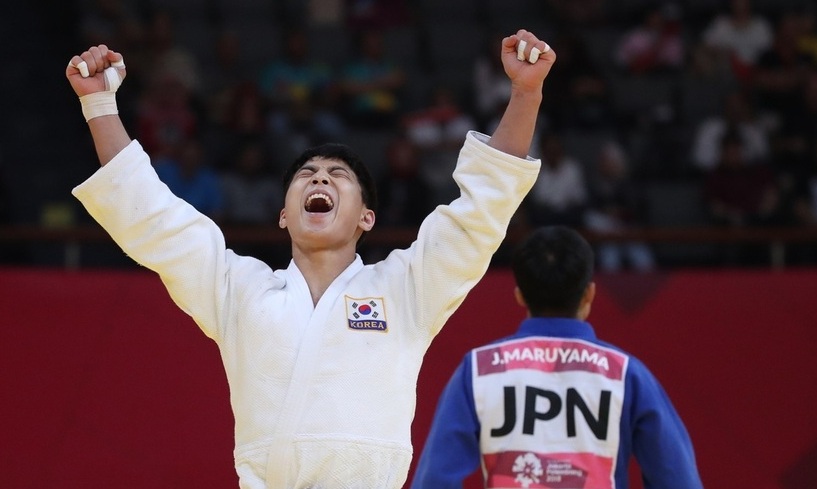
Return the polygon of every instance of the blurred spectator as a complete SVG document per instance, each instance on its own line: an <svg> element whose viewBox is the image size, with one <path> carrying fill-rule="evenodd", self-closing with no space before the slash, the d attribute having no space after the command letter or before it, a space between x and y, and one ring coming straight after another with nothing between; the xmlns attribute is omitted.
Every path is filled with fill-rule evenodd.
<svg viewBox="0 0 817 489"><path fill-rule="evenodd" d="M344 24L346 13L346 4L347 0L306 0L306 10L308 21L311 25L333 25L338 26Z"/></svg>
<svg viewBox="0 0 817 489"><path fill-rule="evenodd" d="M341 76L341 87L343 98L343 111L349 123L355 127L386 129L395 126L401 109L400 98L406 81L406 77L403 69L397 60L386 58L384 54L383 37L382 32L376 29L366 29L356 33L354 44L355 49L351 58L343 64Z"/></svg>
<svg viewBox="0 0 817 489"><path fill-rule="evenodd" d="M704 45L714 50L731 68L737 79L746 80L750 77L753 69L761 54L771 46L773 37L773 27L767 19L754 13L751 0L729 0L728 12L716 16L707 27L702 35Z"/></svg>
<svg viewBox="0 0 817 489"><path fill-rule="evenodd" d="M792 212L795 225L813 229L817 228L817 153L812 157L812 173L808 176L795 182L792 203ZM817 250L812 242L794 243L787 246L787 263L813 266L817 264Z"/></svg>
<svg viewBox="0 0 817 489"><path fill-rule="evenodd" d="M175 21L173 15L167 10L157 10L151 15L146 37L147 45L143 67L147 76L163 79L171 76L176 78L189 93L196 103L202 94L202 83L198 61L190 51L177 42L174 35L175 29Z"/></svg>
<svg viewBox="0 0 817 489"><path fill-rule="evenodd" d="M224 203L223 210L223 219L226 225L272 225L277 223L280 210L283 206L283 196L281 186L269 167L267 157L263 143L257 139L248 139L243 143L238 151L235 163L221 175L221 182Z"/></svg>
<svg viewBox="0 0 817 489"><path fill-rule="evenodd" d="M740 87L730 69L717 61L711 50L704 47L699 43L691 43L683 72L679 78L679 116L688 129L693 129L706 118L723 111L724 101L726 95Z"/></svg>
<svg viewBox="0 0 817 489"><path fill-rule="evenodd" d="M0 142L0 224L8 224L11 220L11 204L10 193L7 182L7 171L4 165L3 151L2 142Z"/></svg>
<svg viewBox="0 0 817 489"><path fill-rule="evenodd" d="M477 128L475 120L461 106L456 94L449 87L437 86L431 89L429 99L424 107L405 115L400 121L407 138L417 149L418 157L422 162L421 175L432 186L434 202L448 202L458 195L458 188L451 178L463 138L465 138L468 132Z"/></svg>
<svg viewBox="0 0 817 489"><path fill-rule="evenodd" d="M459 150L462 140L469 130L476 129L476 123L470 115L463 110L456 94L449 88L445 86L437 86L431 89L430 99L425 107L406 114L401 121L410 140L423 151L442 151Z"/></svg>
<svg viewBox="0 0 817 489"><path fill-rule="evenodd" d="M560 25L575 27L592 26L600 24L607 20L607 6L605 0L549 0L548 4L552 8L554 13L558 18Z"/></svg>
<svg viewBox="0 0 817 489"><path fill-rule="evenodd" d="M143 40L144 30L138 15L132 8L131 3L120 0L92 0L88 2L82 2L87 5L82 9L79 28L83 46L106 44L115 48L119 52L128 53Z"/></svg>
<svg viewBox="0 0 817 489"><path fill-rule="evenodd" d="M595 169L589 179L590 200L584 219L586 229L604 233L612 233L640 227L643 223L644 202L636 184L630 177L628 158L620 144L610 140L600 148ZM600 242L597 247L598 264L601 271L614 272L621 270L626 264L634 270L641 272L652 271L655 266L654 256L650 248L644 242Z"/></svg>
<svg viewBox="0 0 817 489"><path fill-rule="evenodd" d="M794 205L794 213L797 223L803 225L813 227L817 227L817 145L812 145L809 161L809 171L796 181ZM812 250L812 255L817 257L817 251Z"/></svg>
<svg viewBox="0 0 817 489"><path fill-rule="evenodd" d="M224 30L219 32L215 42L214 56L204 59L201 65L202 81L208 118L208 122L216 126L224 125L232 103L236 96L235 92L243 90L249 84L255 84L255 68L248 66L241 55L242 46L236 33L230 30Z"/></svg>
<svg viewBox="0 0 817 489"><path fill-rule="evenodd" d="M0 226L11 224L11 204L10 193L6 181L6 170L3 165L2 152L2 147L0 147ZM19 256L16 250L17 246L10 242L4 241L0 241L0 263L7 263L12 262Z"/></svg>
<svg viewBox="0 0 817 489"><path fill-rule="evenodd" d="M800 51L808 56L813 64L817 64L817 8L812 4L805 4L804 8L797 11L797 18L799 22L797 45Z"/></svg>
<svg viewBox="0 0 817 489"><path fill-rule="evenodd" d="M812 166L814 156L817 151L817 68L813 68L806 76L803 86L800 90L794 109L784 114L779 128L772 136L773 160L775 171L783 177L785 188L791 188L795 182L807 177L815 170Z"/></svg>
<svg viewBox="0 0 817 489"><path fill-rule="evenodd" d="M817 200L816 186L817 164L817 69L813 69L808 74L795 109L786 115L777 131L772 136L773 155L771 159L779 188L781 207L791 219L791 224L813 226L814 222L813 205ZM798 256L800 262L804 257L811 264L817 256L812 245L800 245L790 244L787 253Z"/></svg>
<svg viewBox="0 0 817 489"><path fill-rule="evenodd" d="M505 34L501 33L493 33L488 36L482 49L474 64L474 105L479 124L484 128L493 120L499 117L509 98L511 82L505 73L500 57L495 52ZM560 69L562 65L562 53L560 49L558 52ZM548 84L552 83L550 78L557 73L555 69L548 77Z"/></svg>
<svg viewBox="0 0 817 489"><path fill-rule="evenodd" d="M401 25L405 25L410 19L410 11L408 6L406 0L346 0L346 25L352 29L369 28L386 28Z"/></svg>
<svg viewBox="0 0 817 489"><path fill-rule="evenodd" d="M234 160L220 175L220 180L224 203L222 217L223 224L233 228L256 228L271 232L282 231L277 226L284 199L280 178L270 163L269 151L260 137L247 136L245 140L241 141L233 152ZM285 266L291 254L286 240L275 243L237 242L231 247L237 254L255 257L270 265Z"/></svg>
<svg viewBox="0 0 817 489"><path fill-rule="evenodd" d="M737 131L728 131L721 138L720 164L706 176L704 193L711 221L717 225L733 227L755 226L779 223L779 195L774 176L767 164L748 164L743 154L743 142Z"/></svg>
<svg viewBox="0 0 817 489"><path fill-rule="evenodd" d="M235 156L243 142L248 139L263 139L266 135L267 112L268 106L258 87L256 70L254 66L250 66L242 54L243 47L237 33L229 28L218 32L218 36L215 40L215 55L202 62L202 76L207 114L203 137L205 148L216 170L222 170L232 165Z"/></svg>
<svg viewBox="0 0 817 489"><path fill-rule="evenodd" d="M634 28L626 32L616 48L616 58L621 67L630 74L638 75L679 71L683 66L685 55L678 9L676 5L668 3L650 5L643 14L642 23Z"/></svg>
<svg viewBox="0 0 817 489"><path fill-rule="evenodd" d="M327 96L327 92L331 87L332 75L330 66L310 56L308 40L306 33L301 27L291 27L283 32L283 55L279 58L275 58L261 70L259 84L264 94L270 101L275 109L285 108L295 102L303 100L321 99Z"/></svg>
<svg viewBox="0 0 817 489"><path fill-rule="evenodd" d="M707 176L704 182L704 197L711 222L715 225L732 228L745 228L771 226L785 224L787 220L780 202L780 195L773 173L766 164L748 165L743 157L740 137L734 130L723 135L720 165ZM768 262L768 247L750 243L738 243L733 245L725 244L719 248L722 264L734 266L760 265Z"/></svg>
<svg viewBox="0 0 817 489"><path fill-rule="evenodd" d="M769 148L768 135L764 126L755 116L753 108L745 94L741 91L733 91L725 97L722 113L716 116L708 118L701 122L695 130L692 152L692 162L700 170L706 172L711 171L721 162L722 140L725 134L735 132L740 140L742 157L744 163L751 164L766 160L769 154Z"/></svg>
<svg viewBox="0 0 817 489"><path fill-rule="evenodd" d="M598 129L607 128L612 125L612 111L609 88L604 75L590 55L584 42L571 30L560 32L553 41L552 46L558 54L559 70L554 70L549 74L544 92L543 107L546 117L545 121L558 130L575 129Z"/></svg>
<svg viewBox="0 0 817 489"><path fill-rule="evenodd" d="M233 162L235 156L247 140L257 140L263 143L267 149L271 149L267 132L267 104L254 82L245 82L234 86L226 95L230 96L224 103L225 112L218 123L213 125L206 142L216 168L220 170L229 169ZM288 154L280 152L281 158L288 158Z"/></svg>
<svg viewBox="0 0 817 489"><path fill-rule="evenodd" d="M128 89L117 93L117 104L120 116L126 126L131 127L135 120L140 93L147 89L142 59L146 50L146 35L144 22L135 9L133 2L126 0L89 0L83 3L79 28L83 46L104 44L115 48L118 52L127 53Z"/></svg>
<svg viewBox="0 0 817 489"><path fill-rule="evenodd" d="M777 23L773 45L770 49L765 51L759 59L756 67L753 85L757 95L759 108L772 124L779 124L780 120L797 110L801 91L807 77L811 60L808 55L800 51L797 44L799 32L799 20L794 14L784 14Z"/></svg>
<svg viewBox="0 0 817 489"><path fill-rule="evenodd" d="M388 144L385 154L385 170L378 180L378 197L377 224L386 228L418 228L423 219L437 204L434 189L426 180L421 171L420 155L416 146L409 140L404 131L398 131ZM384 258L395 248L387 244L367 244L363 252L365 262L373 262Z"/></svg>
<svg viewBox="0 0 817 489"><path fill-rule="evenodd" d="M205 160L200 142L194 138L189 138L179 145L177 152L166 155L155 160L155 169L159 177L177 197L181 198L201 212L216 221L220 221L223 215L224 203L218 175L209 167Z"/></svg>
<svg viewBox="0 0 817 489"><path fill-rule="evenodd" d="M387 170L378 184L378 194L379 207L377 215L378 225L390 227L416 227L420 225L423 219L435 207L434 196L431 188L420 173L420 162L417 147L403 134L397 136L388 146L386 156Z"/></svg>
<svg viewBox="0 0 817 489"><path fill-rule="evenodd" d="M556 133L548 131L542 137L542 166L538 178L523 204L524 216L528 224L533 226L552 225L565 225L578 228L583 224L583 215L588 201L587 188L581 163L566 153L560 136Z"/></svg>
<svg viewBox="0 0 817 489"><path fill-rule="evenodd" d="M294 155L298 154L308 147L316 143L340 139L345 129L336 112L337 96L337 89L329 66L311 57L309 53L308 40L303 30L295 28L284 32L284 56L274 60L262 70L259 84L260 90L270 108L267 126L278 150Z"/></svg>
<svg viewBox="0 0 817 489"><path fill-rule="evenodd" d="M199 127L198 118L192 107L189 92L183 83L173 75L166 75L162 77L154 77L141 96L136 118L136 136L147 153L154 159L163 157L172 154L181 143L197 134Z"/></svg>
<svg viewBox="0 0 817 489"><path fill-rule="evenodd" d="M140 92L135 118L136 134L145 149L152 158L167 156L183 141L198 134L200 127L201 80L196 59L190 52L175 42L173 17L168 11L158 10L151 15L145 39L146 48L138 56L138 64L132 63L133 57L127 56L128 75L137 74L142 77L143 88Z"/></svg>
<svg viewBox="0 0 817 489"><path fill-rule="evenodd" d="M692 42L689 48L688 54L685 64L686 73L692 77L699 78L710 79L717 83L734 83L738 80L729 63L723 63L722 54L708 46L703 42Z"/></svg>

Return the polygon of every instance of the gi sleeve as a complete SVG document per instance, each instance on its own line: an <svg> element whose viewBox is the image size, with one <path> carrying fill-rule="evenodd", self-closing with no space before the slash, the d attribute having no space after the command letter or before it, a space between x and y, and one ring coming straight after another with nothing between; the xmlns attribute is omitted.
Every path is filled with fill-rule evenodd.
<svg viewBox="0 0 817 489"><path fill-rule="evenodd" d="M191 316L207 336L217 340L224 335L226 297L230 290L229 275L242 268L261 270L258 264L248 261L239 261L233 253L227 250L223 235L214 222L174 195L158 177L147 155L137 141L134 141L72 192L82 203L90 214L111 236L118 245L136 262L158 273L175 303L186 313Z"/></svg>
<svg viewBox="0 0 817 489"><path fill-rule="evenodd" d="M641 470L644 489L702 489L703 487L696 464L692 442L685 426L665 391L655 376L641 363L631 357L631 362L637 363L637 369L630 382L633 398L631 407L633 411L632 426L632 450Z"/></svg>
<svg viewBox="0 0 817 489"><path fill-rule="evenodd" d="M488 145L489 137L472 131L468 134L453 175L461 194L451 204L438 206L422 223L412 249L409 267L411 280L407 301L413 299L418 316L418 323L425 333L436 335L487 269L493 256L504 239L511 219L538 176L541 161L529 158L519 158L503 153Z"/></svg>
<svg viewBox="0 0 817 489"><path fill-rule="evenodd" d="M467 356L453 374L440 397L430 431L418 463L410 489L462 489L464 480L480 467L479 433L480 427L474 404L471 377L470 356Z"/></svg>

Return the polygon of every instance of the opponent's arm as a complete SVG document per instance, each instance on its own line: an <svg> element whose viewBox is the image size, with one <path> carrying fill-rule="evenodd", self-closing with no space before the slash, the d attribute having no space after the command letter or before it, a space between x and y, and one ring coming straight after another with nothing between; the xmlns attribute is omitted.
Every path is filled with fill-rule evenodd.
<svg viewBox="0 0 817 489"><path fill-rule="evenodd" d="M473 402L473 391L471 385L470 355L466 355L465 361L458 366L440 396L432 424L417 465L412 483L411 489L461 489L465 480L479 469L481 457L479 442L480 434L480 423Z"/></svg>
<svg viewBox="0 0 817 489"><path fill-rule="evenodd" d="M91 47L80 55L73 56L66 68L66 76L75 92L80 98L81 105L92 136L97 154L102 166L106 164L132 141L127 133L118 114L115 98L115 93L126 75L124 61L121 54L109 49L105 44Z"/></svg>
<svg viewBox="0 0 817 489"><path fill-rule="evenodd" d="M632 449L640 469L644 489L702 489L703 485L698 471L692 442L687 429L665 390L655 376L642 364L631 358L631 365L628 369L628 387L633 405L633 420ZM641 373L635 375L636 370ZM621 461L622 465L627 462Z"/></svg>
<svg viewBox="0 0 817 489"><path fill-rule="evenodd" d="M542 92L544 80L556 60L556 54L545 42L538 39L533 33L520 29L517 33L503 39L501 49L501 57L504 69L512 84L510 100L497 128L488 144L501 151L522 158L527 156L532 142L537 118L542 99Z"/></svg>

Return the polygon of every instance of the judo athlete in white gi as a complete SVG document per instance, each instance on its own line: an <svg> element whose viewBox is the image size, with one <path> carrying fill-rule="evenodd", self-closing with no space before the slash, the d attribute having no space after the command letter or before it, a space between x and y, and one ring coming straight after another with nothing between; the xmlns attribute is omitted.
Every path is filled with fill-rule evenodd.
<svg viewBox="0 0 817 489"><path fill-rule="evenodd" d="M503 40L497 49L513 87L505 114L492 137L472 132L467 135L454 175L462 196L432 212L422 224L415 242L407 249L396 250L377 264L364 264L356 251L356 242L375 222L375 213L367 204L368 173L356 163L319 155L294 164L279 223L291 236L292 260L286 269L274 270L255 258L239 256L226 247L222 232L212 221L172 194L158 178L138 141L131 140L117 113L115 94L127 71L122 55L101 44L71 58L65 73L80 102L102 167L72 192L129 256L159 275L176 304L218 345L229 382L231 403L235 418L235 464L241 488L397 489L405 482L412 454L410 428L416 405L416 384L422 359L433 338L483 274L504 237L510 219L537 177L540 162L527 156L543 94L543 82L555 60L555 54L530 32L521 30Z"/></svg>

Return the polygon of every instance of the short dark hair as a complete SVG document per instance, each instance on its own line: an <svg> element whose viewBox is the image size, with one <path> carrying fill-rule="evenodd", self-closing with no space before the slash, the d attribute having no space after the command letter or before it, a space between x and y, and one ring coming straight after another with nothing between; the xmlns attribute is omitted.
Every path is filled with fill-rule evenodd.
<svg viewBox="0 0 817 489"><path fill-rule="evenodd" d="M317 158L342 161L347 164L356 176L360 186L362 200L367 208L376 212L378 203L376 184L371 174L362 159L348 146L340 143L325 143L307 149L292 163L283 175L283 191L285 197L296 172L305 164L311 160ZM365 230L358 240L357 245L360 246L366 234Z"/></svg>
<svg viewBox="0 0 817 489"><path fill-rule="evenodd" d="M512 268L516 283L532 316L563 317L576 317L584 292L592 280L594 265L594 256L591 246L576 230L563 226L545 226L535 230L517 246L512 257Z"/></svg>
<svg viewBox="0 0 817 489"><path fill-rule="evenodd" d="M283 189L285 194L290 186L296 172L305 164L312 159L319 158L341 161L347 164L356 176L361 188L362 202L370 209L376 211L377 205L377 194L375 182L370 172L360 157L348 146L338 143L327 143L306 149L290 166L283 175Z"/></svg>

